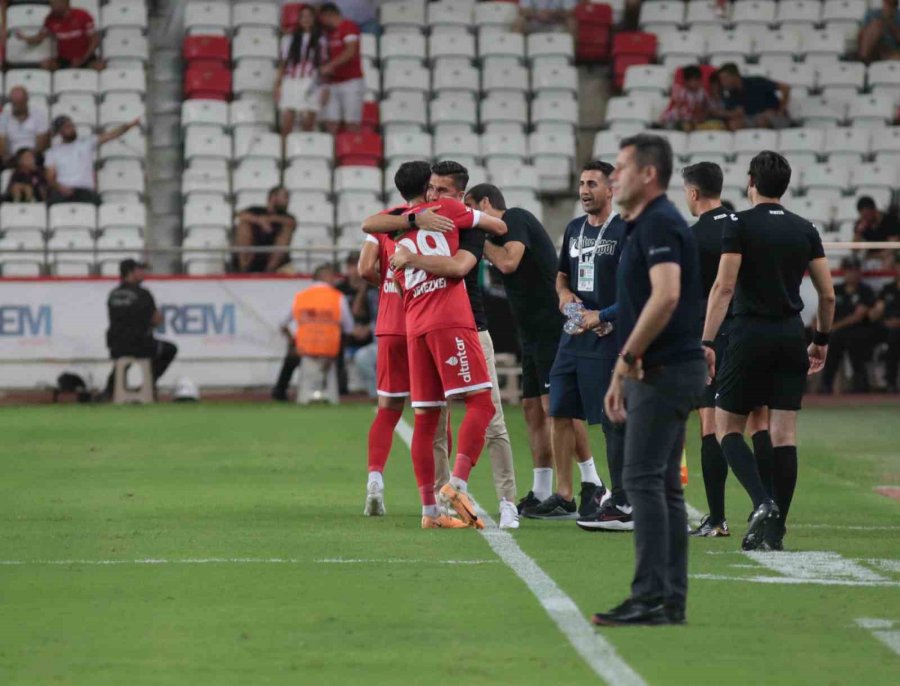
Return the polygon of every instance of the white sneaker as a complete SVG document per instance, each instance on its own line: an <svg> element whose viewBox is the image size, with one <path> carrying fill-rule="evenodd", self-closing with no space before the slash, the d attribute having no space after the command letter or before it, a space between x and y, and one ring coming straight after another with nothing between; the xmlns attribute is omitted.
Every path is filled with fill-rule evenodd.
<svg viewBox="0 0 900 686"><path fill-rule="evenodd" d="M364 512L364 516L385 516L384 494L384 490L383 486L373 481L368 483L367 488L367 494Z"/></svg>
<svg viewBox="0 0 900 686"><path fill-rule="evenodd" d="M500 514L499 529L519 529L519 515L515 504L503 498L500 502L499 511Z"/></svg>

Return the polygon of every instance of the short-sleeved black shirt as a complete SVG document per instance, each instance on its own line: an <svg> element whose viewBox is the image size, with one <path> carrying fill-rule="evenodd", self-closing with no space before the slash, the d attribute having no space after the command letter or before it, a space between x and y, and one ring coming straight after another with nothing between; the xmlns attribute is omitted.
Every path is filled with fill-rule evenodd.
<svg viewBox="0 0 900 686"><path fill-rule="evenodd" d="M895 236L900 235L900 223L895 215L888 213L884 213L881 220L877 226L864 229L861 236L864 241L886 241Z"/></svg>
<svg viewBox="0 0 900 686"><path fill-rule="evenodd" d="M859 283L856 289L849 290L846 283L842 283L834 286L835 298L835 309L834 320L836 321L852 315L860 304L870 307L874 306L876 299L874 291L871 287L864 283Z"/></svg>
<svg viewBox="0 0 900 686"><path fill-rule="evenodd" d="M650 345L643 355L643 368L650 368L665 364L680 363L703 358L697 322L700 318L701 280L698 248L693 234L677 209L663 194L649 203L640 216L628 224L628 235L619 266L617 282L617 299L619 307L617 318L618 340L620 349L624 346L651 294L650 269L655 265L673 262L680 265L681 273L680 298L675 311L666 327Z"/></svg>
<svg viewBox="0 0 900 686"><path fill-rule="evenodd" d="M777 109L781 103L778 97L778 87L776 83L768 78L757 76L742 77L742 89L732 91L725 91L723 100L726 108L731 109L738 107L743 108L745 115L750 116L756 115L768 110Z"/></svg>
<svg viewBox="0 0 900 686"><path fill-rule="evenodd" d="M701 214L696 223L691 227L698 246L699 253L702 289L701 308L701 318L705 318L708 298L717 277L722 249L723 228L726 224L738 221L737 216L721 206ZM727 317L732 317L731 305L729 306Z"/></svg>
<svg viewBox="0 0 900 686"><path fill-rule="evenodd" d="M895 281L884 286L878 296L878 300L884 301L884 318L900 318L900 285Z"/></svg>
<svg viewBox="0 0 900 686"><path fill-rule="evenodd" d="M780 319L797 315L803 310L803 302L800 296L800 284L811 260L824 257L822 242L816 227L807 220L784 209L781 205L766 203L737 214L739 221L727 223L723 235L723 252L743 255L733 305L734 316L748 315Z"/></svg>
<svg viewBox="0 0 900 686"><path fill-rule="evenodd" d="M464 280L477 330L483 331L488 329L488 323L484 300L484 296L479 277L479 266L483 257L485 234L479 230L466 230L460 232L460 238L459 249L469 251L476 259L476 266L466 274Z"/></svg>
<svg viewBox="0 0 900 686"><path fill-rule="evenodd" d="M536 343L550 338L556 340L565 320L558 308L558 297L555 290L555 282L557 270L557 256L552 241L540 221L531 213L521 208L511 208L504 213L502 218L508 229L507 235L491 240L501 246L513 242L523 243L525 250L517 270L511 274L505 274L501 276L522 343Z"/></svg>
<svg viewBox="0 0 900 686"><path fill-rule="evenodd" d="M253 206L242 211L256 217L271 215L278 217L277 223L281 223L282 217L285 222L289 220L295 222L295 218L289 212L270 212L266 206ZM268 232L263 230L259 225L253 224L253 233L254 245L261 247L266 246L273 245L277 236L277 231Z"/></svg>
<svg viewBox="0 0 900 686"><path fill-rule="evenodd" d="M141 286L122 283L111 291L108 297L109 328L107 332L107 344L113 357L130 356L152 356L154 343L152 317L157 308L152 294Z"/></svg>

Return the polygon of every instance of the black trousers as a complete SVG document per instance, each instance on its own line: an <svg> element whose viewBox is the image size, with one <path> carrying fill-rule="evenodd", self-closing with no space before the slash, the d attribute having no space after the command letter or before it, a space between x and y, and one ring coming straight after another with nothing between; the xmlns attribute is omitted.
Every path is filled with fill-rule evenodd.
<svg viewBox="0 0 900 686"><path fill-rule="evenodd" d="M873 327L863 324L841 329L832 333L827 357L824 369L822 382L825 389L831 389L845 354L849 356L853 372L852 387L855 392L866 392L869 388L866 366L870 359L877 336Z"/></svg>
<svg viewBox="0 0 900 686"><path fill-rule="evenodd" d="M154 388L159 378L163 375L174 359L177 354L177 346L170 342L156 340L154 344L153 354L139 353L131 354L118 351L113 357L115 359L119 357L130 356L139 357L150 357L153 374ZM106 395L111 397L114 386L114 367L109 375L105 393Z"/></svg>
<svg viewBox="0 0 900 686"><path fill-rule="evenodd" d="M272 390L273 397L282 397L286 396L291 379L300 362L301 358L297 352L295 347L292 343L287 346L287 350L282 365L278 378L275 385Z"/></svg>
<svg viewBox="0 0 900 686"><path fill-rule="evenodd" d="M100 200L99 194L95 190L84 188L74 188L71 196L66 197L55 191L51 190L48 200L49 205L60 203L82 203L99 204Z"/></svg>
<svg viewBox="0 0 900 686"><path fill-rule="evenodd" d="M892 388L896 388L898 383L898 363L900 363L900 329L887 329L885 340L888 346L885 359L886 367L886 381L888 386Z"/></svg>
<svg viewBox="0 0 900 686"><path fill-rule="evenodd" d="M627 379L625 386L625 400L628 417L625 435L624 487L629 501L633 508L636 561L631 597L645 602L662 602L678 607L685 607L687 591L687 518L680 476L681 457L685 438L685 425L690 412L700 403L706 380L706 365L701 359L647 370L642 380Z"/></svg>

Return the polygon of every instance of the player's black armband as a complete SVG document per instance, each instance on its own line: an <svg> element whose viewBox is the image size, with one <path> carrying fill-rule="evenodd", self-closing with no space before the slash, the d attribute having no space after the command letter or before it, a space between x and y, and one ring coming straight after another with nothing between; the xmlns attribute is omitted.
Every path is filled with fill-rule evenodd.
<svg viewBox="0 0 900 686"><path fill-rule="evenodd" d="M829 344L830 334L816 330L814 331L812 340L815 345L820 346L826 346Z"/></svg>

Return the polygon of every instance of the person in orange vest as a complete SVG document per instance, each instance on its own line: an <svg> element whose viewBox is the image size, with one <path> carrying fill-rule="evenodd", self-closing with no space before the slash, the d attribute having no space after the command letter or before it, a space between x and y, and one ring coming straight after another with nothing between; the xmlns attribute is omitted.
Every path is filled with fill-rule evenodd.
<svg viewBox="0 0 900 686"><path fill-rule="evenodd" d="M292 313L296 328L294 339L298 355L302 358L300 391L301 401L318 396L324 390L329 401L337 403L336 375L332 373L332 365L341 353L342 334L352 334L354 322L348 301L335 286L339 276L333 266L325 264L318 267L313 274L314 283L296 294L293 302Z"/></svg>

